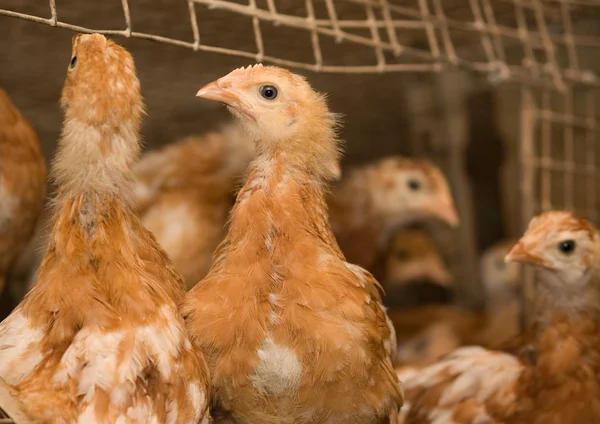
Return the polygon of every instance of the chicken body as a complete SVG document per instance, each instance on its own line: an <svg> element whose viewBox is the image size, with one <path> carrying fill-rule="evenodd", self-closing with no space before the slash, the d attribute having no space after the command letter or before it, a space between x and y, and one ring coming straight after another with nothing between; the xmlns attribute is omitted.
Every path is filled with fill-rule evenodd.
<svg viewBox="0 0 600 424"><path fill-rule="evenodd" d="M7 275L20 253L26 246L33 234L40 213L43 207L46 189L46 164L41 152L40 143L36 133L29 123L11 101L6 92L0 89L0 293L3 291Z"/></svg>
<svg viewBox="0 0 600 424"><path fill-rule="evenodd" d="M600 235L589 223L568 212L551 211L533 219L526 233L507 255L508 260L521 261L538 267L540 274L537 332L534 342L532 359L527 361L508 353L473 347L460 348L436 363L421 369L407 368L399 370L399 376L406 390L407 403L400 418L405 423L426 423L449 422L461 424L480 422L518 424L600 423L600 330L597 319L600 308L600 293L598 288L600 264Z"/></svg>
<svg viewBox="0 0 600 424"><path fill-rule="evenodd" d="M336 178L338 150L333 127L334 121L324 101L302 78L281 69L258 66L236 70L199 91L198 96L225 102L240 119L256 142L258 154L246 183L238 195L225 241L218 247L210 274L186 295L182 309L194 347L207 353L216 407L230 412L234 421L245 423L394 423L403 398L391 365L393 331L382 307L377 282L366 271L345 261L329 226L324 191L326 182ZM266 97L277 92L275 101Z"/></svg>
<svg viewBox="0 0 600 424"><path fill-rule="evenodd" d="M213 252L225 236L227 219L234 202L235 189L254 154L253 144L245 132L234 125L229 125L222 129L199 136L192 136L158 150L144 155L134 167L136 182L136 199L137 211L144 226L152 232L161 246L168 254L178 272L182 273L188 289L206 276L211 263Z"/></svg>
<svg viewBox="0 0 600 424"><path fill-rule="evenodd" d="M74 36L71 61L61 101L65 114L65 123L52 171L58 187L50 242L35 284L24 300L0 326L0 375L12 388L35 422L138 423L161 422L193 423L208 422L208 373L201 355L193 351L177 306L184 292L182 279L172 270L169 260L150 234L145 230L132 210L132 177L130 167L139 152L139 129L143 107L132 58L127 51L98 34Z"/></svg>
<svg viewBox="0 0 600 424"><path fill-rule="evenodd" d="M428 161L401 157L390 157L369 165L353 169L332 192L328 199L331 225L341 248L349 262L357 264L371 271L393 235L398 228L419 220L434 218L442 220L452 226L458 225L459 220L447 181L439 169Z"/></svg>

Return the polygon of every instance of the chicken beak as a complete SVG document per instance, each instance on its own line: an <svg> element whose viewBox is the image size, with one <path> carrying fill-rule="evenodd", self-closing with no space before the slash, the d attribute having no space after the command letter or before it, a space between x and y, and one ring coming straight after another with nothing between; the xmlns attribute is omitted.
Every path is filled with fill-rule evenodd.
<svg viewBox="0 0 600 424"><path fill-rule="evenodd" d="M238 105L240 100L238 96L223 88L219 84L219 79L206 85L199 90L196 94L196 96L209 100L218 101L227 105L234 107Z"/></svg>
<svg viewBox="0 0 600 424"><path fill-rule="evenodd" d="M456 228L460 224L460 220L457 212L453 204L448 204L450 205L445 205L441 207L437 207L432 210L433 215L447 224L452 228Z"/></svg>
<svg viewBox="0 0 600 424"><path fill-rule="evenodd" d="M220 82L222 79L210 83L201 88L196 94L196 96L206 99L221 102L240 114L254 121L257 121L255 117L243 104L239 96L230 90L221 86Z"/></svg>
<svg viewBox="0 0 600 424"><path fill-rule="evenodd" d="M505 257L505 263L515 262L519 262L542 266L546 265L544 260L538 256L533 254L526 248L522 242L519 242L515 245L514 245Z"/></svg>
<svg viewBox="0 0 600 424"><path fill-rule="evenodd" d="M431 279L435 281L444 287L452 287L452 277L450 274L442 264L436 262L435 265L430 268L429 271Z"/></svg>

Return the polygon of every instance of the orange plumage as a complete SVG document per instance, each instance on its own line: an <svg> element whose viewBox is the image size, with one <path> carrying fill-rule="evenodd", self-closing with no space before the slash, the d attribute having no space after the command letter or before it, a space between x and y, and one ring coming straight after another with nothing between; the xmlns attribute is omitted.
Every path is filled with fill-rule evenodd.
<svg viewBox="0 0 600 424"><path fill-rule="evenodd" d="M54 203L54 221L48 248L33 287L24 300L0 326L0 375L13 389L31 417L38 422L121 422L125 423L176 422L187 423L208 422L208 373L201 354L193 350L176 306L184 292L182 279L172 270L169 260L148 231L144 229L132 209L133 178L130 168L139 153L139 130L143 108L139 85L132 58L126 50L98 34L78 35L73 38L72 55L61 101L65 114L63 130L53 167L58 193Z"/></svg>
<svg viewBox="0 0 600 424"><path fill-rule="evenodd" d="M27 120L11 101L6 92L0 89L0 293L3 291L7 275L13 264L32 236L44 202L46 186L46 165L41 152L40 143L35 131Z"/></svg>
<svg viewBox="0 0 600 424"><path fill-rule="evenodd" d="M206 353L211 373L215 407L230 412L234 420L246 423L394 423L403 398L391 365L393 333L382 306L377 283L366 271L345 261L329 225L325 197L325 184L338 176L338 146L334 132L335 122L322 97L311 89L305 80L282 69L258 66L236 70L199 91L198 96L224 102L240 120L256 143L258 156L252 164L250 176L238 195L227 236L217 250L209 275L185 295L182 310L194 347Z"/></svg>
<svg viewBox="0 0 600 424"><path fill-rule="evenodd" d="M595 423L600 421L600 329L597 319L600 308L599 276L600 266L600 234L590 223L568 212L552 211L533 218L525 234L507 255L507 260L523 262L536 267L539 272L537 322L538 333L533 339L533 350L527 358L519 358L512 354L475 347L461 348L432 365L419 369L402 368L398 373L406 390L407 403L400 416L403 423L429 423L440 422L471 423L475 422L551 424L568 423Z"/></svg>

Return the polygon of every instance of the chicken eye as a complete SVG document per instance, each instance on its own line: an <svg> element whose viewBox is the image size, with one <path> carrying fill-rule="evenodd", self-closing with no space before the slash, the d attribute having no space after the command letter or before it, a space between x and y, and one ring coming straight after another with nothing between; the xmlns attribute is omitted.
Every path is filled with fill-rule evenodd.
<svg viewBox="0 0 600 424"><path fill-rule="evenodd" d="M421 184L419 181L412 179L408 181L408 186L411 191L416 191L420 190L421 186Z"/></svg>
<svg viewBox="0 0 600 424"><path fill-rule="evenodd" d="M277 97L278 93L277 89L273 86L269 85L265 85L260 87L259 91L262 97L268 100L273 100Z"/></svg>
<svg viewBox="0 0 600 424"><path fill-rule="evenodd" d="M571 240L564 240L566 241L561 241L558 245L558 249L564 254L568 254L572 253L575 249L576 245L575 241Z"/></svg>
<svg viewBox="0 0 600 424"><path fill-rule="evenodd" d="M410 254L405 250L399 250L397 251L396 251L394 255L395 255L396 259L401 260L401 261L406 260L410 258Z"/></svg>
<svg viewBox="0 0 600 424"><path fill-rule="evenodd" d="M77 60L77 56L75 56L71 59L70 64L70 68L74 68L76 64Z"/></svg>

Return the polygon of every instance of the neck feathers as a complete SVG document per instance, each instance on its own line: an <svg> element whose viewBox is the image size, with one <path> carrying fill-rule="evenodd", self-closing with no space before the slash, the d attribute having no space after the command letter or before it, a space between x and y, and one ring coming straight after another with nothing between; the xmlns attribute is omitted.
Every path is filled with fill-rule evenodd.
<svg viewBox="0 0 600 424"><path fill-rule="evenodd" d="M325 104L316 103L315 108L307 115L298 113L294 115L294 121L285 132L274 135L270 133L268 138L264 138L261 134L251 133L256 141L257 157L251 167L259 171L264 170L275 157L281 158L288 173L297 181L312 181L324 185L340 178L340 169L339 165L340 153L340 144L336 132L338 121L337 115L329 113Z"/></svg>
<svg viewBox="0 0 600 424"><path fill-rule="evenodd" d="M57 154L53 166L53 174L61 194L58 199L92 192L117 196L127 204L131 203L133 188L131 165L137 157L140 149L137 128L134 124L124 124L116 128L110 128L93 126L74 119L68 119L65 123Z"/></svg>
<svg viewBox="0 0 600 424"><path fill-rule="evenodd" d="M542 328L548 325L554 320L556 316L564 316L568 319L577 320L583 317L588 317L595 319L600 318L600 281L596 275L592 272L581 281L571 287L568 283L561 280L559 275L546 271L541 271L540 276L541 280L537 287L538 296L537 307L537 320Z"/></svg>

